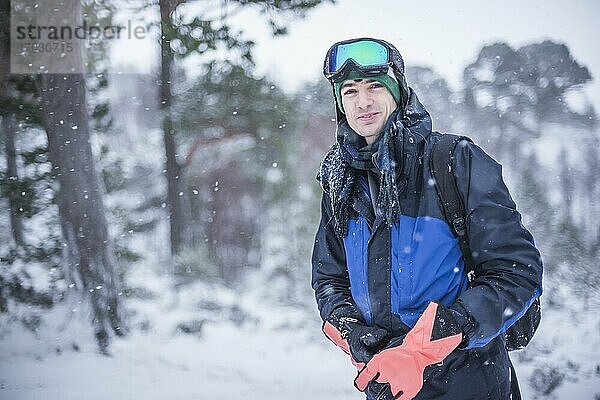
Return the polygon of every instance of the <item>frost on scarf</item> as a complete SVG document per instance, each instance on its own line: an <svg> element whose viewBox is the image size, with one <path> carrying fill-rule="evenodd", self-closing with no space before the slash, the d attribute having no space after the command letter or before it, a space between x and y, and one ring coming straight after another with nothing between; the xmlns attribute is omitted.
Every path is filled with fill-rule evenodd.
<svg viewBox="0 0 600 400"><path fill-rule="evenodd" d="M334 229L337 236L341 238L345 237L347 234L348 217L350 202L353 197L356 175L341 155L339 144L335 143L330 149L322 161L317 175L317 179L321 184L323 191L329 195L330 199L334 222Z"/></svg>

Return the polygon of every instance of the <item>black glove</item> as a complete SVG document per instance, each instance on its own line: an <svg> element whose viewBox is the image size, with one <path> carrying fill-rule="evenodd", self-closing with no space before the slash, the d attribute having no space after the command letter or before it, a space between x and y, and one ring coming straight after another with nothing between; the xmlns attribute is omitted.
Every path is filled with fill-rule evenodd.
<svg viewBox="0 0 600 400"><path fill-rule="evenodd" d="M339 307L326 319L323 329L327 337L342 349L350 354L355 364L368 362L373 356L378 351L387 343L388 333L385 329L367 326L362 316L352 304L347 306ZM335 331L330 328L335 328Z"/></svg>
<svg viewBox="0 0 600 400"><path fill-rule="evenodd" d="M394 400L395 397L392 395L391 390L389 384L385 383L380 383L376 381L371 381L368 385L364 393L367 395L367 399L372 400Z"/></svg>

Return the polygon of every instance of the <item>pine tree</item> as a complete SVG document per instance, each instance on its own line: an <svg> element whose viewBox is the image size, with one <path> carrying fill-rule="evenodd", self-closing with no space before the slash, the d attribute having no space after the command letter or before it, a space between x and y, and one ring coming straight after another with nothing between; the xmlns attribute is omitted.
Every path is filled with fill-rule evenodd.
<svg viewBox="0 0 600 400"><path fill-rule="evenodd" d="M161 18L161 45L160 96L161 112L163 116L162 126L165 149L168 207L169 205L171 248L173 255L182 249L185 226L183 218L182 203L185 192L181 190L181 162L177 157L178 152L177 135L171 109L174 98L173 86L175 61L193 54L208 55L212 52L223 49L241 56L242 64L247 66L252 63L251 53L253 42L242 38L240 33L232 31L228 17L228 12L237 12L244 8L254 7L259 9L266 19L274 35L282 35L286 33L285 23L281 19L286 15L301 16L322 2L322 0L287 0L274 2L246 1L240 0L214 3L214 10L209 5L209 10L200 15L190 16L181 11L184 5L194 3L192 0L158 0ZM219 16L213 11L219 10Z"/></svg>

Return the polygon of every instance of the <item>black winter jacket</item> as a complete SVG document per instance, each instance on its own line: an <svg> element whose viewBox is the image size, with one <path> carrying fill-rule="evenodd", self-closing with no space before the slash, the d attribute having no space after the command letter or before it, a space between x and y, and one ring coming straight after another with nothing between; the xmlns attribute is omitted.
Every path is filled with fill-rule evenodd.
<svg viewBox="0 0 600 400"><path fill-rule="evenodd" d="M385 328L392 336L403 336L414 324L429 302L437 301L454 310L466 338L465 346L454 351L442 364L428 367L423 389L415 399L509 399L509 362L503 334L542 293L542 262L531 235L524 226L502 178L501 166L474 144L465 142L456 148L453 169L467 214L467 231L476 273L469 282L458 242L444 218L429 170L431 151L440 134L432 131L430 117L411 88L409 101L403 113L395 114L385 129L394 129L392 152L401 211L398 221L390 225L374 208L364 171L339 171L340 158L351 166L357 154L357 136L343 120L338 123L337 141L324 158L318 177L323 187L321 221L314 243L312 282L321 316L324 320L338 307L350 303L358 308L369 325ZM350 172L358 178L350 196L345 237L339 236L337 208L344 192L343 183ZM374 165L379 165L375 156Z"/></svg>

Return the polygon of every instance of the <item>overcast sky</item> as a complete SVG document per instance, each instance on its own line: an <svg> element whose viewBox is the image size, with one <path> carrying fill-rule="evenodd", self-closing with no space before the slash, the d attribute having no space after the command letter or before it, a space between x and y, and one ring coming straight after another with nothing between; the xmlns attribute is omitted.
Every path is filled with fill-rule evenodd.
<svg viewBox="0 0 600 400"><path fill-rule="evenodd" d="M321 69L325 51L336 41L363 36L382 38L396 45L408 65L428 66L445 78L454 90L459 89L463 68L474 60L483 45L503 41L515 48L547 39L566 44L577 61L588 67L594 77L584 93L600 113L600 47L597 42L600 35L600 0L510 0L496 1L474 0L425 0L420 2L400 0L339 0L334 4L326 3L309 12L306 18L288 21L289 35L273 38L263 15L246 11L235 14L231 20L236 28L243 30L245 38L253 39L256 43L254 55L259 75L267 74L285 89L295 90L304 82L322 78ZM157 63L159 46L155 38L144 43L126 41L114 49L118 59L126 59L138 67L128 69L147 72ZM180 10L183 14L191 17L209 9L223 10L206 0L186 3ZM192 58L186 61L190 78L200 60Z"/></svg>
<svg viewBox="0 0 600 400"><path fill-rule="evenodd" d="M590 69L594 79L586 92L596 109L600 112L600 48L598 41L600 34L600 1L588 0L509 0L497 1L461 0L404 1L392 0L359 1L355 0L340 0L333 4L325 4L310 12L305 19L291 22L288 36L272 39L266 24L255 14L236 15L237 25L257 42L255 57L259 73L266 73L286 87L296 89L302 81L319 79L324 53L333 42L353 37L368 36L386 39L397 46L408 65L422 65L431 67L457 89L465 66L473 61L483 44L503 41L515 48L547 39L567 44L576 60Z"/></svg>

